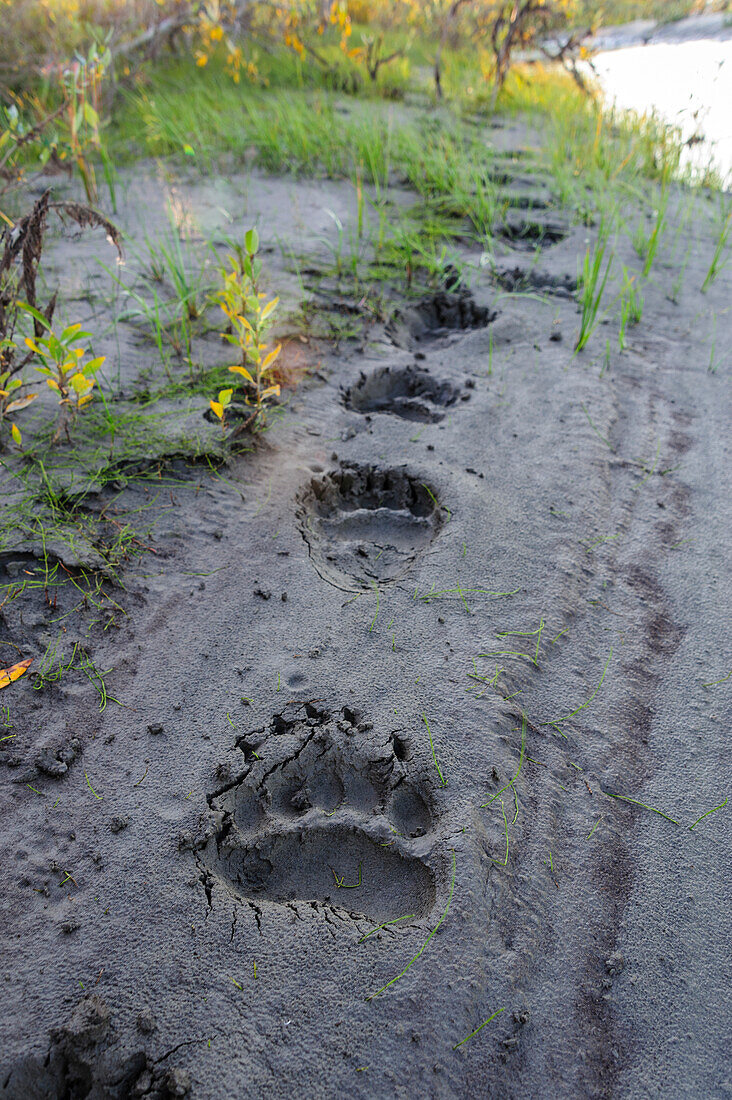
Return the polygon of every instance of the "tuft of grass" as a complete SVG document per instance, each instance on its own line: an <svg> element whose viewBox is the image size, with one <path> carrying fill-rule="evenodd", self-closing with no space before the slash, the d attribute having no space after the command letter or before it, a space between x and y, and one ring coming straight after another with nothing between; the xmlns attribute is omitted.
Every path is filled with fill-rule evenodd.
<svg viewBox="0 0 732 1100"><path fill-rule="evenodd" d="M728 244L730 232L732 228L732 211L730 210L723 222L716 243L712 260L700 290L705 294L709 287L729 261Z"/></svg>
<svg viewBox="0 0 732 1100"><path fill-rule="evenodd" d="M582 270L578 280L581 311L580 328L575 346L575 352L579 352L585 347L598 324L598 316L603 296L614 258L614 254L609 255L603 275L602 270L603 262L608 244L608 236L606 228L601 225L596 244L591 253L589 246L584 258Z"/></svg>
<svg viewBox="0 0 732 1100"><path fill-rule="evenodd" d="M646 237L642 225L638 227L633 239L634 246L639 257L643 262L642 273L645 279L649 275L655 260L660 241L666 225L666 216L669 198L668 177L665 175L657 209L655 213L655 219L650 234Z"/></svg>
<svg viewBox="0 0 732 1100"><path fill-rule="evenodd" d="M644 299L635 283L636 275L631 276L624 266L623 271L623 280L620 293L621 307L621 321L618 341L621 352L627 348L626 333L628 326L633 326L639 323L642 317L644 305Z"/></svg>

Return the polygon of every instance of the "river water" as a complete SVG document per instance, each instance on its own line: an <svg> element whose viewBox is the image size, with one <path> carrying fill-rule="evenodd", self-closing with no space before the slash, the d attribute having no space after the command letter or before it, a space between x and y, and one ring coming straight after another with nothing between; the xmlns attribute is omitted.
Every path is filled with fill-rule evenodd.
<svg viewBox="0 0 732 1100"><path fill-rule="evenodd" d="M598 52L593 59L593 67L607 101L622 109L632 109L640 113L653 113L679 128L685 142L684 163L702 171L712 163L729 185L732 180L732 39L729 28L718 23L708 28L719 36L692 38L684 36L685 19L661 36L678 40L654 40L656 35L649 35L649 40Z"/></svg>

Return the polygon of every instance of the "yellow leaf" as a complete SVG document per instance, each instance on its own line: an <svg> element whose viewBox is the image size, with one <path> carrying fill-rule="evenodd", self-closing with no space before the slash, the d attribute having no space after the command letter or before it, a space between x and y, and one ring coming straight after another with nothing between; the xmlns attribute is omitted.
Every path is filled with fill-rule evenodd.
<svg viewBox="0 0 732 1100"><path fill-rule="evenodd" d="M12 424L11 431L12 437L16 444L20 445L22 442L22 435L16 424Z"/></svg>
<svg viewBox="0 0 732 1100"><path fill-rule="evenodd" d="M28 406L38 395L34 393L35 394L30 394L9 403L4 411L7 413L16 412Z"/></svg>
<svg viewBox="0 0 732 1100"><path fill-rule="evenodd" d="M43 351L37 346L35 342L28 337L25 338L25 343L28 348L37 354L43 356Z"/></svg>
<svg viewBox="0 0 732 1100"><path fill-rule="evenodd" d="M24 675L34 660L30 658L17 663L5 669L0 670L0 689L4 688Z"/></svg>
<svg viewBox="0 0 732 1100"><path fill-rule="evenodd" d="M87 404L92 400L93 394L89 393L79 398L77 404L80 409Z"/></svg>
<svg viewBox="0 0 732 1100"><path fill-rule="evenodd" d="M46 380L49 387L58 392L61 392L58 384L55 380L51 378L47 378Z"/></svg>
<svg viewBox="0 0 732 1100"><path fill-rule="evenodd" d="M262 365L262 372L266 371L274 363L281 351L281 345L279 345L267 355Z"/></svg>
<svg viewBox="0 0 732 1100"><path fill-rule="evenodd" d="M261 312L261 320L265 320L268 316L269 317L276 307L279 301L279 297L277 297L272 300L265 306Z"/></svg>
<svg viewBox="0 0 732 1100"><path fill-rule="evenodd" d="M210 403L210 407L218 419L222 420L224 411L222 404L218 402L211 400Z"/></svg>
<svg viewBox="0 0 732 1100"><path fill-rule="evenodd" d="M93 380L87 379L82 372L78 372L73 375L70 381L73 388L76 393L81 396L89 392L93 386Z"/></svg>
<svg viewBox="0 0 732 1100"><path fill-rule="evenodd" d="M279 383L274 385L269 387L264 390L261 395L261 399L265 399L270 396L280 396L280 387Z"/></svg>
<svg viewBox="0 0 732 1100"><path fill-rule="evenodd" d="M237 365L228 367L230 371L238 373L244 377L247 380L253 384L255 384L254 379L248 370L242 366Z"/></svg>

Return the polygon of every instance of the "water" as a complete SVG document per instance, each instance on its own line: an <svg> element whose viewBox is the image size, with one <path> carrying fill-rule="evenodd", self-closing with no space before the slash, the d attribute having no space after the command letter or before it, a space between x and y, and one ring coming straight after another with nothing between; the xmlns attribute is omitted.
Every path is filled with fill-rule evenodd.
<svg viewBox="0 0 732 1100"><path fill-rule="evenodd" d="M732 40L699 39L674 43L637 45L598 53L592 61L607 101L623 109L633 109L640 113L655 113L661 118L680 128L684 141L692 141L683 151L684 164L703 170L712 162L729 185L732 180Z"/></svg>

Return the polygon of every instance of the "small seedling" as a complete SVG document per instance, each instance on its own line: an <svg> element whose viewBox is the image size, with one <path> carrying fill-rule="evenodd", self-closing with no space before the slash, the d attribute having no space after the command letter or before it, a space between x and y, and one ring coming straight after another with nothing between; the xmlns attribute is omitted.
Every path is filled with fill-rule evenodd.
<svg viewBox="0 0 732 1100"><path fill-rule="evenodd" d="M98 794L94 789L85 770L84 774L86 782L89 788L94 796L96 800L102 800L103 796Z"/></svg>
<svg viewBox="0 0 732 1100"><path fill-rule="evenodd" d="M239 350L242 360L228 369L243 378L249 386L245 400L254 410L241 429L248 426L265 427L267 402L280 394L280 384L270 381L281 349L281 345L269 350L264 338L272 323L272 317L279 301L279 297L266 301L266 295L257 292L256 288L261 268L255 259L259 246L257 231L252 229L245 236L246 253L238 264L233 257L229 257L230 269L224 273L224 287L216 297L220 307L229 320L231 331L222 334L223 338Z"/></svg>
<svg viewBox="0 0 732 1100"><path fill-rule="evenodd" d="M55 444L64 434L70 443L70 428L81 410L91 401L96 373L105 361L105 356L95 357L84 363L83 360L89 350L77 342L89 340L92 334L83 331L80 323L69 326L56 336L50 324L38 310L26 303L19 303L20 307L29 313L47 332L47 336L26 337L25 344L43 364L35 368L46 380L47 385L58 395L60 408L56 431L53 438Z"/></svg>
<svg viewBox="0 0 732 1100"><path fill-rule="evenodd" d="M226 414L231 404L233 389L220 390L217 401L210 400L210 408L221 424L222 431L222 435L225 434L227 417Z"/></svg>
<svg viewBox="0 0 732 1100"><path fill-rule="evenodd" d="M363 936L357 941L359 944L364 942L378 931L397 923L414 918L415 914L409 914L407 915L389 920L378 925Z"/></svg>
<svg viewBox="0 0 732 1100"><path fill-rule="evenodd" d="M519 761L516 770L506 785L497 792L484 804L479 808L487 808L507 790L511 790L513 794L516 808L516 815L514 818L514 824L518 813L518 800L515 787L515 783L519 776L522 768L525 757L525 746L526 716L522 715L521 742Z"/></svg>
<svg viewBox="0 0 732 1100"><path fill-rule="evenodd" d="M356 882L352 884L345 884L345 876L340 876L340 878L332 867L331 870L334 876L336 886L339 888L353 889L359 887L362 883L362 865L359 861L358 870L358 878Z"/></svg>
<svg viewBox="0 0 732 1100"><path fill-rule="evenodd" d="M615 799L621 800L639 806L652 812L662 817L675 825L680 826L680 822L664 812L643 802L631 797L605 791L605 796Z"/></svg>

